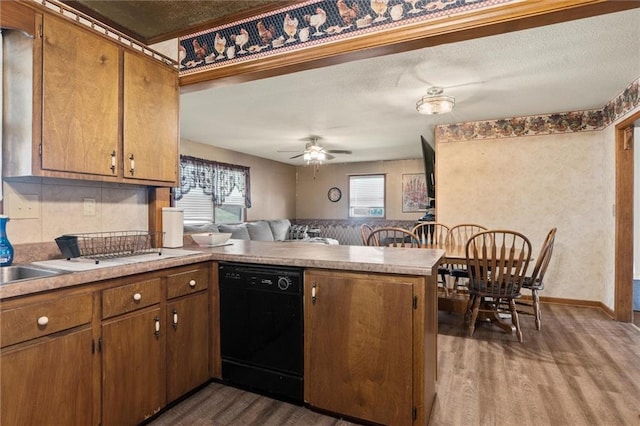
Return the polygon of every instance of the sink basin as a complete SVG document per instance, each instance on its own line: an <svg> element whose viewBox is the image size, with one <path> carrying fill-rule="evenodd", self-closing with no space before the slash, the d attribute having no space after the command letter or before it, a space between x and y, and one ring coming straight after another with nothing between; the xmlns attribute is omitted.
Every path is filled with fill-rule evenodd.
<svg viewBox="0 0 640 426"><path fill-rule="evenodd" d="M0 285L28 279L41 278L56 275L63 273L63 271L59 271L53 270L30 266L14 265L12 266L0 267Z"/></svg>

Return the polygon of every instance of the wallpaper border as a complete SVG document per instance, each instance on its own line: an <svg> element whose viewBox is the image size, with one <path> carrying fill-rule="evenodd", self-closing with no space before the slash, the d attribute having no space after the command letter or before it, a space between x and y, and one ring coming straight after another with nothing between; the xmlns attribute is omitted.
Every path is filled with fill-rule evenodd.
<svg viewBox="0 0 640 426"><path fill-rule="evenodd" d="M640 76L617 96L599 109L590 110L506 118L500 119L437 125L435 131L435 139L437 143L519 137L602 130L610 125L640 104Z"/></svg>

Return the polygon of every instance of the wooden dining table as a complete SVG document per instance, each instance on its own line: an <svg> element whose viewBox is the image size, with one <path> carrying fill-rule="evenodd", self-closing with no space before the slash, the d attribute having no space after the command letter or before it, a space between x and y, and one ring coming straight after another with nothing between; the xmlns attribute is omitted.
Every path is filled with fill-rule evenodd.
<svg viewBox="0 0 640 426"><path fill-rule="evenodd" d="M447 295L442 291L438 291L438 310L459 313L464 315L466 311L469 298L468 294L464 293L454 293ZM422 244L421 248L445 250L445 254L441 260L441 265L452 264L461 264L466 265L466 246L439 244ZM496 312L478 316L478 322L490 322L498 327L508 334L515 332L515 326L511 323L510 318L508 321L500 317L499 313Z"/></svg>

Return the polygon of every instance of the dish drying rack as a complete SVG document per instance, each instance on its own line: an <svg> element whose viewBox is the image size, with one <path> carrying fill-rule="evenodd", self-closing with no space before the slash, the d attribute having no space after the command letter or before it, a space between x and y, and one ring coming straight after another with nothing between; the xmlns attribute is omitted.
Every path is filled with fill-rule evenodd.
<svg viewBox="0 0 640 426"><path fill-rule="evenodd" d="M82 257L97 260L115 258L151 253L156 253L161 254L163 232L157 232L137 231L133 230L131 231L105 232L93 233L84 233L65 235L56 240L60 249L65 257Z"/></svg>

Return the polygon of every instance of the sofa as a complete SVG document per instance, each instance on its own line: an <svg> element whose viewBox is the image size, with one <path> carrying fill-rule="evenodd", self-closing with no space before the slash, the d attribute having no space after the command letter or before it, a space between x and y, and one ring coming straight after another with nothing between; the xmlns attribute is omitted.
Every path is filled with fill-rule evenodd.
<svg viewBox="0 0 640 426"><path fill-rule="evenodd" d="M190 225L184 225L184 234L218 232L231 233L231 239L235 239L259 241L291 241L317 243L332 244L339 244L336 239L316 237L309 235L309 229L308 225L292 225L289 219L280 219L276 220L263 220L234 224L220 224Z"/></svg>

